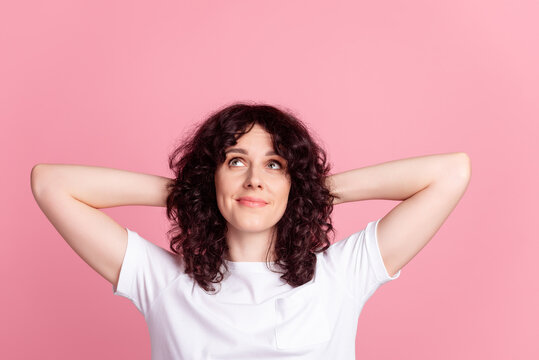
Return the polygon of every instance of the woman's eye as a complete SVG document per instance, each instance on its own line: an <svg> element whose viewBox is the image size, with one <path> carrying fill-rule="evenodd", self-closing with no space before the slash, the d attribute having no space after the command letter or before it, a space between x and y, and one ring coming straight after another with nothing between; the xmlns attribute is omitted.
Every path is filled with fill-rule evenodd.
<svg viewBox="0 0 539 360"><path fill-rule="evenodd" d="M275 160L273 160L269 163L272 164L270 163L277 164L280 170L281 167L282 169L282 165L280 164L281 163Z"/></svg>
<svg viewBox="0 0 539 360"><path fill-rule="evenodd" d="M228 164L231 165L234 161L239 160L239 158L234 158L230 160Z"/></svg>

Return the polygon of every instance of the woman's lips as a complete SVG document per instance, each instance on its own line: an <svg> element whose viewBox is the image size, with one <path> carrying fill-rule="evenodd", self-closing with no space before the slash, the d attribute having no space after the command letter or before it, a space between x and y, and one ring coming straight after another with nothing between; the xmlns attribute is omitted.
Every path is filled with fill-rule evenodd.
<svg viewBox="0 0 539 360"><path fill-rule="evenodd" d="M266 203L262 202L256 202L240 199L241 200L237 200L240 204L245 206L252 207L263 207L267 205Z"/></svg>

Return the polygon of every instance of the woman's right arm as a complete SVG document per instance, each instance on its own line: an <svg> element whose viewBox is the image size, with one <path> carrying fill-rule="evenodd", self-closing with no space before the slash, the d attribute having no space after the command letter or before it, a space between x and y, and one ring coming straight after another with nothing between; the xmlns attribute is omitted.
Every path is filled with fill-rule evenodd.
<svg viewBox="0 0 539 360"><path fill-rule="evenodd" d="M166 206L167 186L174 179L153 175L103 167L65 164L38 164L31 170L31 187L33 195L44 214L72 249L89 265L109 282L116 286L127 245L127 231L107 215L98 209L110 207L131 205Z"/></svg>

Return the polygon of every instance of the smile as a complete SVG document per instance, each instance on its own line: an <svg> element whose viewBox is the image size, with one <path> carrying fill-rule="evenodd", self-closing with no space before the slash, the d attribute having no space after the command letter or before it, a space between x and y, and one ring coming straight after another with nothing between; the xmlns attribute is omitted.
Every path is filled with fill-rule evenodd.
<svg viewBox="0 0 539 360"><path fill-rule="evenodd" d="M266 203L262 202L256 202L244 200L237 200L240 204L245 206L252 207L263 207L267 205Z"/></svg>

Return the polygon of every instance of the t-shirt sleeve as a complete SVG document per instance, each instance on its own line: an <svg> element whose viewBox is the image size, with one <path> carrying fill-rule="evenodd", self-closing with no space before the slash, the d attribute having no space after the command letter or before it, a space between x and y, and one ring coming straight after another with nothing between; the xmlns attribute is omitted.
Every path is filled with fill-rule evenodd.
<svg viewBox="0 0 539 360"><path fill-rule="evenodd" d="M128 241L126 250L121 268L117 287L112 286L113 294L128 298L145 317L154 301L165 288L176 278L180 275L182 268L182 264L178 256L145 239L136 232L126 228L128 235Z"/></svg>
<svg viewBox="0 0 539 360"><path fill-rule="evenodd" d="M334 243L325 251L323 257L329 267L333 269L335 274L348 290L351 295L360 303L364 302L383 284L396 279L400 276L401 269L391 277L386 269L379 249L376 229L380 219L367 223L366 228L349 236L344 239Z"/></svg>

